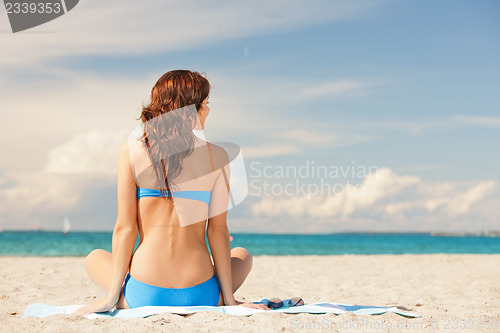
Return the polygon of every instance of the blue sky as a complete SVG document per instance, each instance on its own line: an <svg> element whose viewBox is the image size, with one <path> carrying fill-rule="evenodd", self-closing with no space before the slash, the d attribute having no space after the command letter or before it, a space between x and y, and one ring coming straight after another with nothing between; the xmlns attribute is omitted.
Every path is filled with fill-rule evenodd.
<svg viewBox="0 0 500 333"><path fill-rule="evenodd" d="M35 221L47 229L60 228L64 216L70 215L75 229L111 229L116 218L115 149L130 130L156 79L169 69L186 68L204 72L212 83L211 112L205 133L209 140L234 142L241 145L250 180L255 180L255 168L305 165L307 161L328 167L376 166L378 175L323 180L331 186L342 184L347 192L339 195L319 194L310 199L296 195L250 196L229 214L232 231L292 232L329 232L351 230L438 231L500 229L499 155L497 146L500 138L500 42L500 4L495 1L325 1L308 2L300 1L207 2L157 1L111 1L104 3L88 0L57 20L19 34L10 34L6 13L0 12L2 55L0 62L0 105L3 115L1 148L4 157L0 162L0 229L26 229ZM349 194L347 182L361 185L367 190L361 195ZM275 177L267 182L281 186L294 183L296 179ZM316 184L322 179L304 178L300 184Z"/></svg>

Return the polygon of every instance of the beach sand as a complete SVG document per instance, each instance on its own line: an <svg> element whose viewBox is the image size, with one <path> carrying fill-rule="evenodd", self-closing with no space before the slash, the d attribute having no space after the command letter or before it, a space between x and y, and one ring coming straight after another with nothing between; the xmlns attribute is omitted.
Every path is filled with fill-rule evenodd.
<svg viewBox="0 0 500 333"><path fill-rule="evenodd" d="M500 254L489 255L459 254L432 254L428 255L345 255L323 256L258 256L254 258L254 266L247 280L235 295L238 300L254 301L262 297L288 298L300 295L308 304L324 301L346 304L382 306L403 306L407 311L421 314L422 318L408 318L392 313L374 316L352 314L332 315L266 313L245 317L240 317L210 312L205 312L184 316L166 313L138 319L117 319L111 318L91 320L69 315L56 315L44 318L21 318L28 304L43 302L55 305L85 304L104 295L90 281L85 272L83 257L0 257L0 320L2 332L129 332L192 331L215 332L225 331L254 332L280 331L371 332L500 332Z"/></svg>

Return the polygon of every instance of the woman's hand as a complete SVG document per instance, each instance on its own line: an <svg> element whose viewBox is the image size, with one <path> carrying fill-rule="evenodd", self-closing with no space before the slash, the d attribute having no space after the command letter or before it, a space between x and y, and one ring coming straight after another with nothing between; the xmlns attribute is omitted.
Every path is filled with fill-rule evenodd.
<svg viewBox="0 0 500 333"><path fill-rule="evenodd" d="M76 310L76 311L72 313L81 316L85 316L92 313L99 312L105 312L111 309L116 305L117 302L118 301L108 297L105 297L105 298L94 301Z"/></svg>
<svg viewBox="0 0 500 333"><path fill-rule="evenodd" d="M251 302L242 302L235 300L236 305L240 305L245 307L257 309L264 310L270 310L270 308L265 305L266 304L258 303L255 304Z"/></svg>

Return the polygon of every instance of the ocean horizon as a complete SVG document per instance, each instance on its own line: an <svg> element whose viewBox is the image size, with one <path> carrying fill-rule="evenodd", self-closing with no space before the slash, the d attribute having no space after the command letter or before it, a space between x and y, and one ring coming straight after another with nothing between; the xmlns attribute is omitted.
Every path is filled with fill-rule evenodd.
<svg viewBox="0 0 500 333"><path fill-rule="evenodd" d="M246 233L231 233L232 238L231 247L244 247L254 255L331 255L354 254L413 254L454 253L489 254L500 253L500 236L498 232L472 234L464 233L458 233L416 232L411 233L395 232L344 232L327 234L268 234ZM111 251L112 231L73 231L65 233L58 231L17 231L5 230L0 233L0 256L85 256L94 249L99 248Z"/></svg>

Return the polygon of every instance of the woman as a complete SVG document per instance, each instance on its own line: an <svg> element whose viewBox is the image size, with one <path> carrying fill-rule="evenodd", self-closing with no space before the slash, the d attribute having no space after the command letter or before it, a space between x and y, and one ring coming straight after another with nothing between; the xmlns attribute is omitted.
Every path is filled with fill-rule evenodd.
<svg viewBox="0 0 500 333"><path fill-rule="evenodd" d="M118 213L112 241L112 253L100 249L92 251L86 259L86 268L90 279L108 295L79 309L75 313L84 315L95 312L104 312L113 308L124 309L150 305L186 306L191 305L240 305L260 309L270 309L263 304L238 302L234 297L234 292L240 287L251 270L252 256L243 247L230 250L229 235L226 222L229 187L228 156L223 149L200 139L193 134L193 129L203 129L205 120L209 113L208 100L210 85L207 79L198 73L185 70L176 70L165 73L152 89L150 105L143 107L141 118L143 126L140 138L121 145L118 151L117 173ZM205 235L208 239L213 259L213 264L206 244ZM140 239L139 247L133 251L138 232Z"/></svg>

